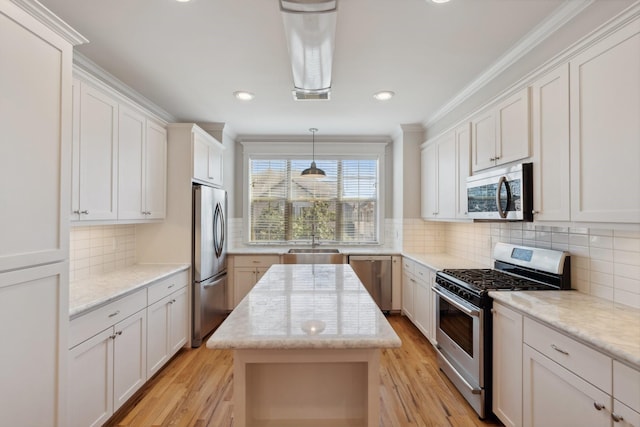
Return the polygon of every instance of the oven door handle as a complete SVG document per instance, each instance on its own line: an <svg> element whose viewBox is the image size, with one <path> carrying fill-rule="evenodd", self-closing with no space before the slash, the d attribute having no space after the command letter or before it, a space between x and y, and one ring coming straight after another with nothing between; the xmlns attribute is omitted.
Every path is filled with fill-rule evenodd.
<svg viewBox="0 0 640 427"><path fill-rule="evenodd" d="M463 304L459 301L444 293L439 289L435 287L430 288L442 298L449 303L466 314L473 317L480 317L480 311L472 309Z"/></svg>

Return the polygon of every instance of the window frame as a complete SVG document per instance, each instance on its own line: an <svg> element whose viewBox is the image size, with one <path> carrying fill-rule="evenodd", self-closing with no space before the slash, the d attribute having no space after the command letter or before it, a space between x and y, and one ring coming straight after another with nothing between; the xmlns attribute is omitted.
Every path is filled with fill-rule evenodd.
<svg viewBox="0 0 640 427"><path fill-rule="evenodd" d="M378 246L384 244L385 200L385 170L386 162L385 155L388 141L375 138L371 138L362 141L354 142L344 141L316 142L315 149L315 160L378 160L378 176L377 189L378 193L377 208L377 242L331 242L334 246ZM252 246L309 246L310 241L299 241L269 242L251 241L249 174L251 159L279 159L312 160L310 142L300 142L302 138L289 141L240 141L243 149L243 243Z"/></svg>

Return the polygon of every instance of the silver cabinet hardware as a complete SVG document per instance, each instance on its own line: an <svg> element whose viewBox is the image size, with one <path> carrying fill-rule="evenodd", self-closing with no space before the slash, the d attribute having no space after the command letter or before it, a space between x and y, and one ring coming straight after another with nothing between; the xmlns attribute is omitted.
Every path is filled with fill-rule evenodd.
<svg viewBox="0 0 640 427"><path fill-rule="evenodd" d="M120 310L119 310L107 316L110 318L117 316L119 313L120 315Z"/></svg>
<svg viewBox="0 0 640 427"><path fill-rule="evenodd" d="M75 214L80 214L80 211L78 210L73 210L72 213Z"/></svg>
<svg viewBox="0 0 640 427"><path fill-rule="evenodd" d="M597 402L594 402L594 405L595 409L599 411L605 408L605 405L601 403Z"/></svg>
<svg viewBox="0 0 640 427"><path fill-rule="evenodd" d="M84 210L80 211L80 214L89 214L89 211L87 210Z"/></svg>
<svg viewBox="0 0 640 427"><path fill-rule="evenodd" d="M614 422L619 422L624 420L624 418L622 416L615 413L611 413L611 418L612 418Z"/></svg>
<svg viewBox="0 0 640 427"><path fill-rule="evenodd" d="M569 355L569 352L566 351L558 347L554 344L551 344L551 348L552 348L556 351L564 355Z"/></svg>
<svg viewBox="0 0 640 427"><path fill-rule="evenodd" d="M117 337L118 336L122 335L122 331L117 331L119 332L116 332Z"/></svg>
<svg viewBox="0 0 640 427"><path fill-rule="evenodd" d="M172 285L169 285L167 289L170 289L176 285L174 284L170 284Z"/></svg>

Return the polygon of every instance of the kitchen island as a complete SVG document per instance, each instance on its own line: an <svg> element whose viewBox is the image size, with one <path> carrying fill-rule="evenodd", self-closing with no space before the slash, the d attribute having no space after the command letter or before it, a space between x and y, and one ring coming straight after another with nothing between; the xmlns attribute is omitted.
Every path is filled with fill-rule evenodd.
<svg viewBox="0 0 640 427"><path fill-rule="evenodd" d="M234 349L234 425L238 427L287 426L367 426L379 426L379 364L380 348L400 347L400 340L349 265L316 265L273 265L257 284L208 340L207 348Z"/></svg>

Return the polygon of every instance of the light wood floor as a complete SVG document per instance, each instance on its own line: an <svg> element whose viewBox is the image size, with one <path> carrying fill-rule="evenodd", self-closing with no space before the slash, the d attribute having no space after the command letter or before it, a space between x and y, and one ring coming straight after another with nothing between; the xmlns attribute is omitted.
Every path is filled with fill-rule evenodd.
<svg viewBox="0 0 640 427"><path fill-rule="evenodd" d="M197 349L182 349L162 371L145 385L106 425L111 427L190 426L233 427L232 380L232 352L227 350L208 350L204 345ZM389 316L389 321L403 342L402 348L381 351L381 392L380 427L427 427L435 426L464 427L500 426L499 421L480 421L475 413L443 374L438 370L433 348L409 320L401 316Z"/></svg>

